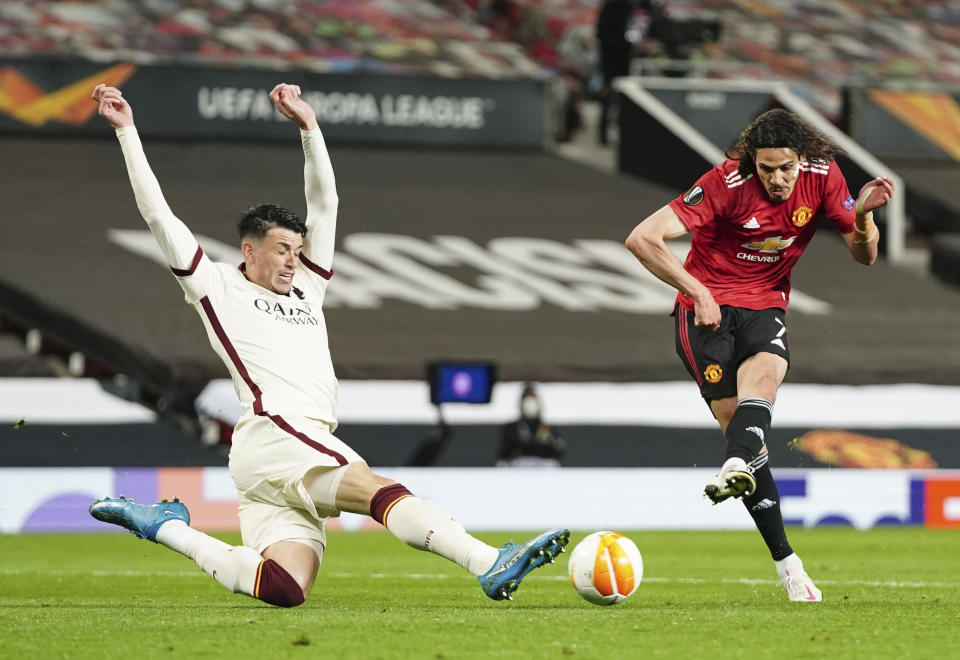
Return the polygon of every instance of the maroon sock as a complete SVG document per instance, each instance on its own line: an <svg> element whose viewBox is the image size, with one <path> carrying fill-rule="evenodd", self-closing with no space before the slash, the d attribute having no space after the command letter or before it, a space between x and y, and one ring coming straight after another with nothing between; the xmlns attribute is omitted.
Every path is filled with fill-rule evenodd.
<svg viewBox="0 0 960 660"><path fill-rule="evenodd" d="M370 502L370 516L379 523L385 526L385 520L390 509L396 502L405 497L412 496L412 493L405 487L399 483L395 483L381 488L375 493Z"/></svg>
<svg viewBox="0 0 960 660"><path fill-rule="evenodd" d="M254 591L255 597L269 604L281 607L297 607L305 601L303 591L292 576L274 560L266 559L259 566Z"/></svg>

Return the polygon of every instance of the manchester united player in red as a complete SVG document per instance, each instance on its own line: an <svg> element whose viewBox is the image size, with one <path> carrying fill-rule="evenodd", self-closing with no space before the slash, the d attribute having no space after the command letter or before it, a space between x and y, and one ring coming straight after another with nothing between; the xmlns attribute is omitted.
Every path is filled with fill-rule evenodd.
<svg viewBox="0 0 960 660"><path fill-rule="evenodd" d="M705 488L705 495L715 503L731 498L741 498L773 556L780 579L791 601L819 601L823 598L787 541L779 504L779 495L768 465L766 441L777 391L787 372L790 358L785 313L789 299L791 271L824 216L838 229L854 260L867 266L876 262L879 233L871 212L887 203L893 193L892 180L882 176L865 184L855 201L834 159L844 152L793 114L779 109L763 113L742 132L730 158L703 175L690 190L646 218L629 235L625 245L652 274L679 290L675 308L677 353L694 378L726 437L725 460L718 475ZM682 267L666 246L666 241L693 231L690 253Z"/></svg>

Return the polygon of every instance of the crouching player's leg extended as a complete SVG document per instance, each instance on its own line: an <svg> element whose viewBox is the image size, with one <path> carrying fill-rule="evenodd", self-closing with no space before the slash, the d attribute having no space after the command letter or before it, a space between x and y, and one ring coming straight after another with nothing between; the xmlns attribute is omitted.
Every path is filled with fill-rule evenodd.
<svg viewBox="0 0 960 660"><path fill-rule="evenodd" d="M454 562L477 577L485 594L495 600L510 599L524 577L535 568L553 562L569 541L569 532L565 529L550 530L520 545L508 543L501 550L490 546L469 535L462 525L434 502L416 497L402 485L372 473L365 463L355 463L340 469L345 470L336 493L337 509L368 515L386 527L392 534L412 547L432 552ZM326 497L323 484L325 477L321 473L306 485L314 499Z"/></svg>
<svg viewBox="0 0 960 660"><path fill-rule="evenodd" d="M175 501L142 506L122 497L103 499L90 506L90 513L99 520L124 527L139 537L164 545L194 560L198 566L230 591L250 595L274 606L290 607L302 604L313 586L325 545L322 516L347 511L371 516L408 545L443 556L477 576L486 595L496 600L509 599L524 577L535 568L552 562L570 540L567 529L553 529L517 546L511 543L498 550L470 536L459 523L433 502L415 497L403 486L372 473L364 462L353 462L339 467L314 467L301 478L291 480L282 492L289 501L281 505L252 500L247 492L241 493L240 515L246 546L232 546L189 527L190 518L185 504Z"/></svg>
<svg viewBox="0 0 960 660"><path fill-rule="evenodd" d="M201 569L230 591L252 596L270 604L283 607L297 606L304 602L304 591L293 577L275 560L266 558L254 550L244 546L232 546L189 527L190 517L186 506L177 500L171 502L165 500L153 505L141 505L122 497L99 500L90 507L90 514L99 520L124 527L137 536L166 546L194 560Z"/></svg>

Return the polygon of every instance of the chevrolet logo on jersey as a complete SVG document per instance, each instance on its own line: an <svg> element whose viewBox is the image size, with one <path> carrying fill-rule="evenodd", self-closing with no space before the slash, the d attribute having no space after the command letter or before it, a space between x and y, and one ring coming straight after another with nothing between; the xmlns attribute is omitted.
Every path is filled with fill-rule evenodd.
<svg viewBox="0 0 960 660"><path fill-rule="evenodd" d="M742 247L752 250L758 251L762 253L774 254L790 246L794 241L796 237L792 237L785 239L779 236L768 237L760 241L753 241L742 244Z"/></svg>

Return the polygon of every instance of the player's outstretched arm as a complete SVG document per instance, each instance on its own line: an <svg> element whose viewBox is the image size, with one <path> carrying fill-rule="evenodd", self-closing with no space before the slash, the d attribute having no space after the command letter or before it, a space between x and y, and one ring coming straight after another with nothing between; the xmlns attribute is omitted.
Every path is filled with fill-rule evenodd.
<svg viewBox="0 0 960 660"><path fill-rule="evenodd" d="M119 89L101 84L95 87L91 98L99 104L98 113L114 128L121 145L129 177L139 209L170 264L174 269L190 269L198 250L198 243L189 230L171 211L164 198L158 182L149 165L133 121L133 113L130 105L123 97Z"/></svg>
<svg viewBox="0 0 960 660"><path fill-rule="evenodd" d="M303 252L308 260L327 271L331 270L333 257L338 203L334 173L323 137L319 129L313 108L301 98L300 86L282 83L275 86L270 94L270 98L279 112L300 126L305 160L304 172L305 194L308 211L306 221L308 229Z"/></svg>
<svg viewBox="0 0 960 660"><path fill-rule="evenodd" d="M887 204L893 195L894 189L893 181L887 177L877 177L864 185L861 189L856 202L854 231L843 234L843 238L851 254L856 261L865 265L872 265L877 259L880 233L873 219L873 211Z"/></svg>
<svg viewBox="0 0 960 660"><path fill-rule="evenodd" d="M666 241L686 234L688 231L672 208L666 205L649 216L634 229L625 241L626 246L653 275L693 299L695 308L695 325L710 327L715 330L719 327L721 316L720 310L708 288L686 271L666 245Z"/></svg>

